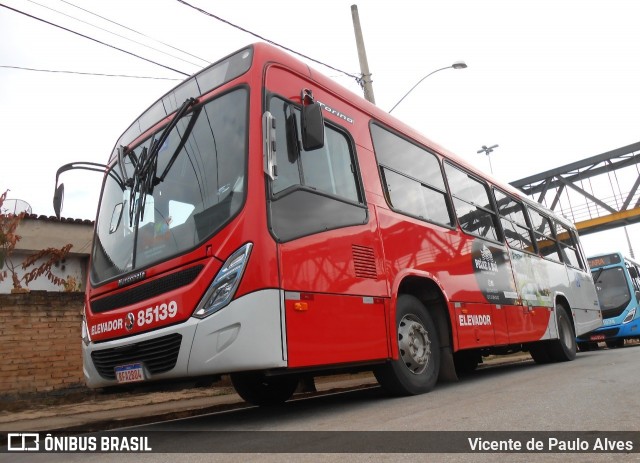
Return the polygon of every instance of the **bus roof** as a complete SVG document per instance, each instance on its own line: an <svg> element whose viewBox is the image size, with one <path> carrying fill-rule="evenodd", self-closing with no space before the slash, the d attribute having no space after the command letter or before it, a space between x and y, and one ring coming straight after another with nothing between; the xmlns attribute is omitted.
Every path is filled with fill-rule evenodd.
<svg viewBox="0 0 640 463"><path fill-rule="evenodd" d="M131 142L154 125L174 112L180 104L180 90L187 88L195 82L200 95L206 93L223 84L244 74L250 67L244 69L241 65L236 72L226 75L227 69L223 70L225 77L212 83L213 87L202 89L198 82L209 74L214 74L224 66L234 66L234 60L239 61L248 50L252 53L251 67L258 65L262 67L267 63L278 63L308 78L328 92L376 120L444 157L451 160L481 178L524 201L529 205L544 211L570 228L575 228L569 220L554 213L538 203L528 198L520 191L505 182L499 181L489 174L479 170L464 159L435 142L405 123L311 67L285 51L266 43L259 42L250 45L226 56L189 77L173 88L148 107L125 131L115 144L109 162L113 162L117 156L117 147Z"/></svg>

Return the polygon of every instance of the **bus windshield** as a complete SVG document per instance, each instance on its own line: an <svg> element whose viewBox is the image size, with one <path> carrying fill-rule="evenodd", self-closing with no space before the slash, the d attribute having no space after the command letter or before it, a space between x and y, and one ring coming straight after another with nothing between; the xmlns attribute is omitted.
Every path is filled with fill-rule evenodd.
<svg viewBox="0 0 640 463"><path fill-rule="evenodd" d="M623 267L614 267L594 270L593 274L599 301L603 314L604 319L611 316L608 312L626 307L630 301L631 297Z"/></svg>
<svg viewBox="0 0 640 463"><path fill-rule="evenodd" d="M157 152L155 173L163 178L144 195L132 188L132 182L127 182L134 170L134 164L146 155L154 140L159 137L163 129L128 151L121 164L115 161L111 167L113 175L106 175L96 226L96 237L92 254L91 281L96 284L148 266L184 252L201 243L231 219L239 211L244 200L246 172L248 89L239 88L214 99L186 114L179 120Z"/></svg>

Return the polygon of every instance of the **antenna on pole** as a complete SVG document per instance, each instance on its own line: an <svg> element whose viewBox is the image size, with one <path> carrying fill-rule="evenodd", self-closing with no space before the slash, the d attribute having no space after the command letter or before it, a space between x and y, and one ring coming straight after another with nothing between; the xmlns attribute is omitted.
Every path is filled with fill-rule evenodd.
<svg viewBox="0 0 640 463"><path fill-rule="evenodd" d="M371 74L369 70L365 47L361 29L357 5L352 5L351 8L355 36L362 77L362 84L364 92L364 96L366 100L374 104L375 104L375 101L372 84Z"/></svg>
<svg viewBox="0 0 640 463"><path fill-rule="evenodd" d="M491 165L490 153L496 148L500 146L496 143L495 145L488 147L484 144L481 149L476 152L479 154L484 152L487 156L489 160L491 174L493 175L492 164Z"/></svg>

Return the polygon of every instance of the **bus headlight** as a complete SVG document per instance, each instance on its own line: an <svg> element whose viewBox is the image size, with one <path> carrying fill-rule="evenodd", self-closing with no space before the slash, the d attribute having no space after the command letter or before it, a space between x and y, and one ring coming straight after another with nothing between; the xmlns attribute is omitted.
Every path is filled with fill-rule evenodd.
<svg viewBox="0 0 640 463"><path fill-rule="evenodd" d="M636 312L637 308L633 308L625 317L622 323L623 324L629 323L634 319Z"/></svg>
<svg viewBox="0 0 640 463"><path fill-rule="evenodd" d="M248 243L233 253L225 262L217 274L194 313L194 317L204 318L216 312L227 305L231 301L242 278L252 247L252 243Z"/></svg>

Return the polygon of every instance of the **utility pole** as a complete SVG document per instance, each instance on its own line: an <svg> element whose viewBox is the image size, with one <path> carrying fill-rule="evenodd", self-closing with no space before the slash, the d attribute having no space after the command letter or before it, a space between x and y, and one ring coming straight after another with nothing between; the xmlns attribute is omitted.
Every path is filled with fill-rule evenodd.
<svg viewBox="0 0 640 463"><path fill-rule="evenodd" d="M626 226L623 226L624 230L627 241L627 242L629 249L630 257L635 259L634 251L633 250L629 235Z"/></svg>
<svg viewBox="0 0 640 463"><path fill-rule="evenodd" d="M371 76L369 69L360 23L357 5L352 5L351 8L353 22L356 41L361 72L363 77L363 87L365 99L374 104L375 104L375 100L373 90Z"/></svg>

